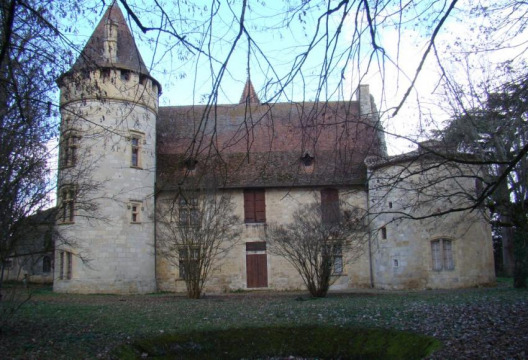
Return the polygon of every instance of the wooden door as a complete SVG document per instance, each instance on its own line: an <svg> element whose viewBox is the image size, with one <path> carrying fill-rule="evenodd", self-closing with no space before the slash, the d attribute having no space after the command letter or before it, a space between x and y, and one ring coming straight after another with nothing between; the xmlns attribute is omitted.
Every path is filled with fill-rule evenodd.
<svg viewBox="0 0 528 360"><path fill-rule="evenodd" d="M247 279L247 288L259 288L268 286L267 271L267 254L247 254L246 257Z"/></svg>

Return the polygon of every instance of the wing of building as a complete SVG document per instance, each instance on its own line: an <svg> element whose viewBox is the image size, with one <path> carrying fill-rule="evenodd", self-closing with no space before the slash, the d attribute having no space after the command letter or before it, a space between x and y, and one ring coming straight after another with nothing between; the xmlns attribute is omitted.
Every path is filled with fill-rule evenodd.
<svg viewBox="0 0 528 360"><path fill-rule="evenodd" d="M169 261L160 254L161 232L156 210L171 202L176 204L176 221L187 219L192 212L187 201L178 200L189 186L214 187L217 192L228 195L233 204L232 212L240 221L234 225L241 237L213 267L205 287L208 292L258 288L285 290L304 288L302 278L287 260L270 252L266 242L266 228L274 224L288 224L299 206L330 199L339 200L345 215L358 208L364 215L363 246L353 254L346 251L334 254L340 264L333 273L334 289L366 287L393 288L445 288L477 285L494 282L491 232L481 212L465 210L441 213L454 202L462 208L470 199L447 194L475 192L475 181L458 181L478 176L478 171L470 166L456 170L442 161L443 157L426 157L416 154L395 158L387 157L382 127L368 85L360 85L353 100L332 102L262 103L250 79L245 83L239 104L158 107L160 84L148 73L118 4L114 3L107 10L72 69L60 78L62 117L57 230L63 240L55 249L54 290L64 292L144 293L158 290L185 291L184 273L176 261ZM445 196L425 195L423 191L431 177L444 179L431 184L435 194L445 190ZM425 217L432 209L439 216ZM188 249L179 256L190 256Z"/></svg>

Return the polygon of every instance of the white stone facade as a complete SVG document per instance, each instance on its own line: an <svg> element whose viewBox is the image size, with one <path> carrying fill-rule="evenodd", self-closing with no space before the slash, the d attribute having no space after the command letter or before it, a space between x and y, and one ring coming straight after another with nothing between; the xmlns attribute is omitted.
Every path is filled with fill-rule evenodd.
<svg viewBox="0 0 528 360"><path fill-rule="evenodd" d="M87 293L144 293L158 291L186 291L178 268L159 256L156 246L156 205L177 195L175 188L159 187L159 132L158 106L159 84L146 71L117 5L113 3L83 52L86 56L91 52L103 58L91 63L83 58L60 81L62 123L57 227L61 238L55 250L54 290L60 292ZM467 194L475 190L474 169L470 167L428 166L420 168L424 164L435 164L436 159L416 163L414 155L396 160L379 160L385 146L376 108L366 85L361 85L357 100L304 112L312 121L321 120L332 123L331 115L356 129L366 125L358 137L374 137L371 145L377 147L378 161L365 167L363 161L368 153L362 153L354 160L353 146L344 140L339 150L344 164L353 164L355 171L336 168L334 174L352 174L354 179L325 179L316 171L326 164L315 155L315 164L306 167L302 184L293 176L288 186L276 183L290 177L267 174L275 183L259 178L260 183L226 187L220 190L230 194L235 206L235 213L240 219L241 240L216 264L205 286L205 292L223 292L252 289L247 279L248 243L265 241L266 227L271 224L287 224L297 206L320 201L320 191L325 188L334 188L346 207L361 209L369 214L360 255L343 252L343 272L335 278L332 290L371 287L387 289L453 288L494 283L491 232L482 211L468 210L442 213L453 208L463 208L470 200ZM267 290L295 290L304 288L301 277L286 260L261 249L255 252L266 257ZM284 136L274 143L284 149L269 154L276 163L298 168L302 163L292 165L287 156L302 156L307 151L317 152L316 144L306 146L301 154L286 147L297 140L295 126L286 124L275 136ZM265 191L265 223L244 223L244 189L256 187ZM233 131L247 109L242 105L225 110L225 132ZM172 130L192 127L190 118L170 119L167 123ZM276 106L276 125L287 120L294 113L283 106ZM317 145L325 145L325 156L334 152L334 138L320 139ZM169 140L186 138L164 128ZM265 136L253 139L264 148L269 148ZM262 123L273 108L262 105ZM128 57L123 57L124 45L133 46ZM179 148L180 144L164 143L166 149ZM254 132L271 133L266 126ZM264 168L287 167L268 163ZM259 101L252 89L251 101ZM261 158L267 159L269 153L260 152ZM423 217L436 212L439 216ZM192 114L194 109L180 113Z"/></svg>

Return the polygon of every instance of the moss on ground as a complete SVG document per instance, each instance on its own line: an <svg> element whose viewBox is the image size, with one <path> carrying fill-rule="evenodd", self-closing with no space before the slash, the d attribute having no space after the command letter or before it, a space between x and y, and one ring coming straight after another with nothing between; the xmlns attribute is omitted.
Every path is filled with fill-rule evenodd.
<svg viewBox="0 0 528 360"><path fill-rule="evenodd" d="M132 345L127 345L116 349L115 354L119 359L135 359L147 355L149 359L255 359L272 357L285 358L291 356L307 358L336 359L421 359L440 347L440 343L433 338L408 332L380 329L364 329L347 327L315 326L297 327L239 328L215 331L178 333L164 335L135 341Z"/></svg>

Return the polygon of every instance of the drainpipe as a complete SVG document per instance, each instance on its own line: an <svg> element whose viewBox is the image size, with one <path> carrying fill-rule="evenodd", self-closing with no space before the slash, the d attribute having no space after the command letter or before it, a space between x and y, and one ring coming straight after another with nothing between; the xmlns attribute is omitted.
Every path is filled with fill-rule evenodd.
<svg viewBox="0 0 528 360"><path fill-rule="evenodd" d="M367 228L368 234L368 245L369 265L370 287L374 289L374 277L373 271L372 248L372 233L371 228L370 205L370 199L369 184L369 180L371 176L371 171L369 170L367 164L367 178L366 182L367 202L367 222L368 230Z"/></svg>

